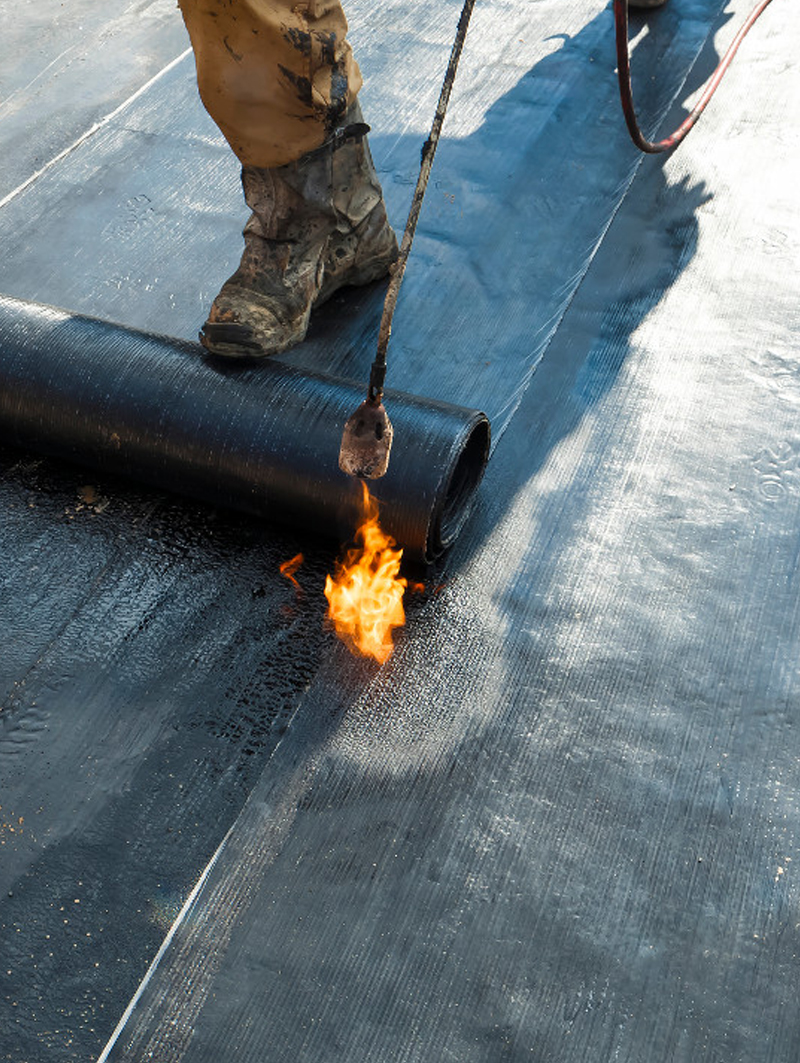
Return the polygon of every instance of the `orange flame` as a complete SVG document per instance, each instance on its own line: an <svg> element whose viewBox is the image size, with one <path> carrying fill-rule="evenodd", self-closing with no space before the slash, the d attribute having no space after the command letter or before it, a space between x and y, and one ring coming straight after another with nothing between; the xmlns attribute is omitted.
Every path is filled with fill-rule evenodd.
<svg viewBox="0 0 800 1063"><path fill-rule="evenodd" d="M408 581L398 576L402 555L394 540L382 531L378 518L378 506L363 483L363 520L356 532L354 545L337 565L335 575L326 577L325 594L329 604L327 616L333 621L337 634L355 654L371 657L383 664L393 652L393 629L406 623L402 599Z"/></svg>
<svg viewBox="0 0 800 1063"><path fill-rule="evenodd" d="M295 588L300 591L300 585L294 575L304 561L304 555L299 553L291 559L280 564L279 568L281 573L294 584Z"/></svg>

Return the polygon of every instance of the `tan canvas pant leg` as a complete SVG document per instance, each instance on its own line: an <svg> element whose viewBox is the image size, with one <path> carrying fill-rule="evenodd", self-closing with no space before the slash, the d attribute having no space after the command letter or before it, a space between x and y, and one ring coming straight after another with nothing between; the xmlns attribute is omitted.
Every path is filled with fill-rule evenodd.
<svg viewBox="0 0 800 1063"><path fill-rule="evenodd" d="M356 96L362 78L346 38L347 23L339 0L178 0L195 54L199 92L206 108L243 164L270 168L290 163L322 144Z"/></svg>

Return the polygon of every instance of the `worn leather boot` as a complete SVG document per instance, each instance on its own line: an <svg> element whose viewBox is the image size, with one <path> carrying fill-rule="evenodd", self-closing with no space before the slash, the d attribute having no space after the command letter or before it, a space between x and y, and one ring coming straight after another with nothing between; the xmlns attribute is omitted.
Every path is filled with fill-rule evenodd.
<svg viewBox="0 0 800 1063"><path fill-rule="evenodd" d="M242 172L245 201L253 212L244 230L245 249L238 269L225 283L212 306L199 338L211 353L230 357L264 357L284 350L305 338L311 311L344 285L362 285L386 275L397 256L397 243L387 218L380 186L365 137L366 132L357 103L349 109L343 124L326 144L292 164L270 169L245 166Z"/></svg>

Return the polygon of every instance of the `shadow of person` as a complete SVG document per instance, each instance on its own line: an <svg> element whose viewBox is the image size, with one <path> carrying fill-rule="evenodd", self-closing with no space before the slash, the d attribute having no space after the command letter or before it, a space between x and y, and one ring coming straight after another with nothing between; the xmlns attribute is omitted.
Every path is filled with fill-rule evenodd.
<svg viewBox="0 0 800 1063"><path fill-rule="evenodd" d="M493 424L494 450L506 468L489 472L482 498L490 522L474 521L445 567L463 565L506 509L497 498L513 499L514 485L526 482L614 383L627 356L631 336L695 255L698 233L696 212L711 196L700 182L671 184L664 172L666 156L643 157L630 142L622 117L614 68L613 16L610 7L536 65L489 106L479 126L467 136L442 140L396 317L389 355L389 386L485 410ZM713 18L697 2L670 5L645 18L632 14L631 38L639 37L632 62L636 103L644 133L679 123L685 111L671 101L685 97L706 81L718 61L709 35ZM383 299L383 284L342 293L316 314L306 344L284 357L293 362L366 380ZM389 144L379 135L372 139L392 220L398 225L415 179L419 145L409 137ZM503 438L531 385L535 412L513 457L503 450ZM557 354L560 361L560 391L537 398L537 366ZM578 315L572 308L578 292L592 293L593 309ZM510 483L507 466L517 461Z"/></svg>

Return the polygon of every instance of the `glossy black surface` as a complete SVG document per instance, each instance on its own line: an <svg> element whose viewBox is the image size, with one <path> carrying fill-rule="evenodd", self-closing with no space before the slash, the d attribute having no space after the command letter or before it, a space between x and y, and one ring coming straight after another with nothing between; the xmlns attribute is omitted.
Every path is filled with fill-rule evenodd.
<svg viewBox="0 0 800 1063"><path fill-rule="evenodd" d="M334 553L324 542L6 447L0 481L3 653L0 659L0 1058L9 1063L71 1060L300 1061L795 1061L798 1048L798 835L800 824L798 529L800 490L798 271L796 10L774 2L751 35L701 125L670 160L639 159L627 142L613 79L612 13L599 2L478 4L393 331L391 386L488 412L495 448L470 522L409 607L409 622L384 668L354 660L323 626L322 585ZM167 3L114 7L113 18L144 27L143 14L165 19L144 46L87 20L81 125L116 109L107 64L164 75L57 162L52 140L59 83L74 85L54 3L50 38L18 14L14 31L38 67L8 66L27 112L30 185L10 169L0 213L0 291L191 341L212 295L236 262L242 221L235 166L196 102L191 65ZM347 10L367 83L362 100L393 220L402 224L460 5L354 2ZM672 125L748 7L671 0L634 29L634 85L647 134ZM308 341L281 362L366 380L383 293L379 287L338 296L317 315ZM302 549L299 596L277 565Z"/></svg>
<svg viewBox="0 0 800 1063"><path fill-rule="evenodd" d="M362 489L357 479L340 472L337 458L344 423L365 397L362 385L271 361L251 369L205 357L202 348L53 308L0 296L0 433L12 444L169 489L218 505L347 540L362 517ZM491 432L486 418L478 412L391 391L387 395L398 438L394 459L371 493L378 500L382 526L412 560L429 563L439 557L464 524L488 457Z"/></svg>

